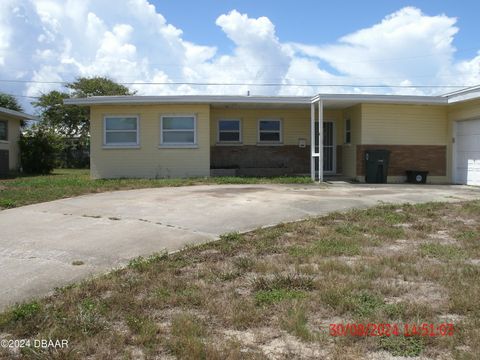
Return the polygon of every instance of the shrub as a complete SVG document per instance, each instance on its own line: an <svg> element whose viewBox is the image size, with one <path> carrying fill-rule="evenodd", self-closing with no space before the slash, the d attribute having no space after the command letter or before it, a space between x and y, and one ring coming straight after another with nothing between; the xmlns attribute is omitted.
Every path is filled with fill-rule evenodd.
<svg viewBox="0 0 480 360"><path fill-rule="evenodd" d="M64 168L89 168L90 161L89 148L89 139L85 137L81 138L66 138L62 140L62 149L59 155L58 159L59 167Z"/></svg>
<svg viewBox="0 0 480 360"><path fill-rule="evenodd" d="M19 142L21 157L21 161L23 172L31 174L50 174L56 165L56 159L62 147L60 137L51 130L44 127L33 127L21 135Z"/></svg>

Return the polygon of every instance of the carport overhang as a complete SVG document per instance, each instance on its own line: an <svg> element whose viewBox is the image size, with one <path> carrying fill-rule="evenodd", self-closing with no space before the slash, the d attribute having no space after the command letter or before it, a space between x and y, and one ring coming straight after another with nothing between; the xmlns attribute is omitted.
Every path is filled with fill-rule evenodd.
<svg viewBox="0 0 480 360"><path fill-rule="evenodd" d="M444 97L438 96L420 96L392 95L334 94L318 94L311 99L311 161L310 168L312 181L323 182L324 178L323 169L323 114L325 109L345 109L360 104L393 104L416 105L447 105L449 100ZM319 122L318 133L315 133L315 122ZM315 165L318 158L318 178L316 174ZM318 152L314 151L318 143Z"/></svg>

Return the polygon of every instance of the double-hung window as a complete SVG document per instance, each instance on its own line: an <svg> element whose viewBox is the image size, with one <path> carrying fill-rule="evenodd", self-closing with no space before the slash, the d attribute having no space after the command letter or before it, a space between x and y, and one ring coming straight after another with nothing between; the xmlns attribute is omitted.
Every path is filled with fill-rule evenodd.
<svg viewBox="0 0 480 360"><path fill-rule="evenodd" d="M281 120L277 119L261 119L258 123L258 139L259 143L281 143L282 139L282 127Z"/></svg>
<svg viewBox="0 0 480 360"><path fill-rule="evenodd" d="M350 144L351 142L351 118L350 120L349 118L345 120L345 144Z"/></svg>
<svg viewBox="0 0 480 360"><path fill-rule="evenodd" d="M239 119L223 119L218 121L218 143L241 143L241 123Z"/></svg>
<svg viewBox="0 0 480 360"><path fill-rule="evenodd" d="M0 120L0 141L8 141L8 122L4 120Z"/></svg>
<svg viewBox="0 0 480 360"><path fill-rule="evenodd" d="M192 146L196 145L196 117L193 115L166 115L161 117L161 123L160 127L161 131L160 138L160 142L161 146Z"/></svg>
<svg viewBox="0 0 480 360"><path fill-rule="evenodd" d="M122 147L135 146L139 146L139 120L138 116L106 116L104 119L104 146L117 146Z"/></svg>

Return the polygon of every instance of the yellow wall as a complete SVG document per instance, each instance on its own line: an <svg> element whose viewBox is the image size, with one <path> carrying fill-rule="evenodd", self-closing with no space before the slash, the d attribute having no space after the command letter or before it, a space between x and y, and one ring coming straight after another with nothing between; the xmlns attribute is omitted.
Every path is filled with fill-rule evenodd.
<svg viewBox="0 0 480 360"><path fill-rule="evenodd" d="M283 145L298 145L299 138L306 139L307 145L310 145L310 107L302 109L249 109L239 108L235 109L229 108L212 108L211 111L210 136L211 134L210 142L211 146L216 145L218 137L218 121L221 119L240 119L242 128L242 145L256 145L258 137L258 119L282 119ZM331 120L336 122L337 130L337 144L341 144L342 138L342 134L339 130L339 126L341 122L341 112L337 111L327 111L324 112L324 120L327 121ZM343 124L340 128L343 129Z"/></svg>
<svg viewBox="0 0 480 360"><path fill-rule="evenodd" d="M393 145L443 145L447 146L447 176L428 176L428 182L437 183L445 183L451 181L451 163L449 154L451 154L451 144L448 119L448 111L447 106L441 105L434 106L428 105L405 105L383 104L362 104L362 128L361 143L380 145L384 144ZM403 182L405 177L389 177L389 182Z"/></svg>
<svg viewBox="0 0 480 360"><path fill-rule="evenodd" d="M343 176L354 177L356 176L356 145L361 143L361 127L362 129L361 105L357 105L352 107L351 107L344 110L343 115L344 120L349 118L351 121L351 144L344 144L344 137L343 129L341 133L343 146L342 152L343 162Z"/></svg>
<svg viewBox="0 0 480 360"><path fill-rule="evenodd" d="M91 177L96 178L141 177L149 178L164 177L180 177L209 176L210 170L210 149L209 145L210 115L209 105L131 105L125 106L118 105L114 106L91 106ZM197 118L197 138L198 148L159 148L160 140L160 116L164 114L195 114ZM140 145L139 149L107 149L103 147L103 119L105 115L139 115Z"/></svg>
<svg viewBox="0 0 480 360"><path fill-rule="evenodd" d="M1 115L0 120L8 120L8 141L0 141L0 150L9 150L9 164L10 170L18 170L20 163L20 155L18 143L19 138L20 134L20 119L12 119L5 115Z"/></svg>
<svg viewBox="0 0 480 360"><path fill-rule="evenodd" d="M447 127L448 127L446 106L399 105L371 104L362 104L362 144L369 144L415 145L445 145L447 141Z"/></svg>

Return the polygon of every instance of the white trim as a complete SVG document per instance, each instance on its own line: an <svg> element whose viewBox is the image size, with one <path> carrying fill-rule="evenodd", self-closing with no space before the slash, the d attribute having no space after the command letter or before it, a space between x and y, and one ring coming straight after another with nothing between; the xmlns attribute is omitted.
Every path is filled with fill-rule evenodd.
<svg viewBox="0 0 480 360"><path fill-rule="evenodd" d="M222 145L238 145L242 144L242 120L239 118L221 118L217 120L217 144ZM239 130L237 131L220 131L220 122L223 121L238 121L239 123ZM239 140L237 141L221 141L220 138L220 132L224 132L239 133Z"/></svg>
<svg viewBox="0 0 480 360"><path fill-rule="evenodd" d="M285 96L217 96L191 95L169 96L136 96L94 96L86 98L79 98L65 99L63 104L72 105L89 105L112 104L133 104L169 103L190 104L210 104L214 103L223 104L228 103L251 104L279 104L306 105L310 104L311 97L305 97L293 96L289 97Z"/></svg>
<svg viewBox="0 0 480 360"><path fill-rule="evenodd" d="M162 114L160 117L160 141L159 148L187 148L198 147L197 140L197 115L192 113L186 114L181 114L178 113L174 114ZM163 118L174 118L176 117L193 117L193 125L194 139L193 143L189 142L177 143L173 143L167 142L166 144L163 140L163 132L191 132L193 129L179 129L175 130L173 129L163 130Z"/></svg>
<svg viewBox="0 0 480 360"><path fill-rule="evenodd" d="M139 149L142 147L139 145L102 145L102 149L108 150L109 149Z"/></svg>
<svg viewBox="0 0 480 360"><path fill-rule="evenodd" d="M323 180L324 176L323 175L323 166L324 162L323 151L323 123L324 119L323 108L323 100L319 100L318 103L318 121L319 125L318 126L319 130L318 134L319 160L319 166L318 170L319 176L319 180L318 178L319 183L324 181Z"/></svg>
<svg viewBox="0 0 480 360"><path fill-rule="evenodd" d="M423 96L401 95L379 95L357 94L318 94L311 99L311 102L314 103L320 100L327 101L340 101L351 102L374 103L400 103L433 105L436 104L442 104L446 105L448 102L445 97L437 96Z"/></svg>
<svg viewBox="0 0 480 360"><path fill-rule="evenodd" d="M283 143L283 122L281 118L262 118L257 120L257 145L282 145ZM274 121L279 122L279 130L266 130L260 131L260 122L263 121ZM279 133L279 141L263 141L260 139L260 135L261 131L263 133Z"/></svg>
<svg viewBox="0 0 480 360"><path fill-rule="evenodd" d="M103 120L103 148L132 148L139 147L140 143L140 120L139 115L131 115L133 114L126 115L122 115L110 114L108 115L104 115ZM109 133L116 132L136 132L136 143L107 143L106 138L107 131L106 126L106 118L136 118L136 130L108 130Z"/></svg>
<svg viewBox="0 0 480 360"><path fill-rule="evenodd" d="M311 151L311 159L310 164L311 180L315 181L316 176L315 175L315 162L316 164L315 155L315 104L313 103L312 102L310 112L311 110L310 123L310 135L311 139L310 143Z"/></svg>

